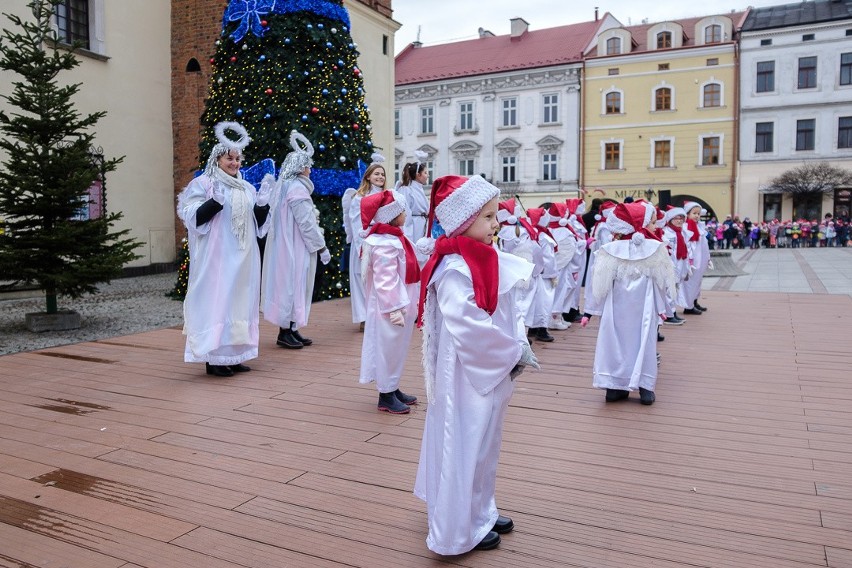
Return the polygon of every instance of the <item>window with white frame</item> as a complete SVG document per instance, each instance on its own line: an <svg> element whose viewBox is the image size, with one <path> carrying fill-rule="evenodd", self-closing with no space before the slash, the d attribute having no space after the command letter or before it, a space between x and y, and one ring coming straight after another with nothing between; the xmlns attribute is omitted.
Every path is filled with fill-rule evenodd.
<svg viewBox="0 0 852 568"><path fill-rule="evenodd" d="M458 161L459 168L459 175L464 176L473 176L475 169L475 164L474 159L468 158L463 158Z"/></svg>
<svg viewBox="0 0 852 568"><path fill-rule="evenodd" d="M542 175L542 181L558 181L558 154L554 153L545 153L541 155Z"/></svg>
<svg viewBox="0 0 852 568"><path fill-rule="evenodd" d="M721 137L715 135L701 136L701 160L700 162L702 166L721 165Z"/></svg>
<svg viewBox="0 0 852 568"><path fill-rule="evenodd" d="M673 142L671 138L653 139L652 142L652 155L651 168L673 168Z"/></svg>
<svg viewBox="0 0 852 568"><path fill-rule="evenodd" d="M502 182L507 183L512 183L517 181L517 157L513 155L502 156Z"/></svg>
<svg viewBox="0 0 852 568"><path fill-rule="evenodd" d="M722 87L720 83L709 83L704 85L702 91L702 106L706 108L711 107L720 107L722 103Z"/></svg>
<svg viewBox="0 0 852 568"><path fill-rule="evenodd" d="M604 114L622 114L622 93L619 91L610 91L605 94L604 103Z"/></svg>
<svg viewBox="0 0 852 568"><path fill-rule="evenodd" d="M840 59L840 66L839 85L848 85L852 84L852 53L842 53Z"/></svg>
<svg viewBox="0 0 852 568"><path fill-rule="evenodd" d="M672 88L666 87L661 87L654 90L654 111L665 111L672 110L673 106L673 92Z"/></svg>
<svg viewBox="0 0 852 568"><path fill-rule="evenodd" d="M848 149L852 148L852 116L847 117L839 117L838 124L838 140L837 145L838 149Z"/></svg>
<svg viewBox="0 0 852 568"><path fill-rule="evenodd" d="M796 143L795 147L796 151L811 151L815 149L815 131L816 119L802 119L797 121L796 134Z"/></svg>
<svg viewBox="0 0 852 568"><path fill-rule="evenodd" d="M473 108L474 106L473 102L463 102L459 104L459 131L470 131L474 129L474 112Z"/></svg>
<svg viewBox="0 0 852 568"><path fill-rule="evenodd" d="M774 146L774 122L758 122L755 126L755 153L766 153L773 152Z"/></svg>
<svg viewBox="0 0 852 568"><path fill-rule="evenodd" d="M559 119L559 95L555 93L542 95L542 100L543 108L542 123L547 124L558 123Z"/></svg>
<svg viewBox="0 0 852 568"><path fill-rule="evenodd" d="M657 49L672 48L672 33L667 31L657 33L656 40Z"/></svg>
<svg viewBox="0 0 852 568"><path fill-rule="evenodd" d="M817 56L812 56L810 57L802 57L798 59L798 71L797 88L802 89L815 88L817 85Z"/></svg>
<svg viewBox="0 0 852 568"><path fill-rule="evenodd" d="M425 107L420 107L420 134L434 134L434 113L435 111L433 106L427 106Z"/></svg>
<svg viewBox="0 0 852 568"><path fill-rule="evenodd" d="M60 40L65 43L72 44L76 42L80 43L84 49L90 49L89 14L89 0L61 0L55 7L56 21Z"/></svg>
<svg viewBox="0 0 852 568"><path fill-rule="evenodd" d="M518 125L517 115L518 113L518 101L517 97L511 97L502 99L502 121L501 125L504 127L514 127Z"/></svg>
<svg viewBox="0 0 852 568"><path fill-rule="evenodd" d="M601 159L601 170L618 170L622 169L622 153L623 141L619 140L611 140L600 143L602 152Z"/></svg>
<svg viewBox="0 0 852 568"><path fill-rule="evenodd" d="M399 108L394 108L394 135L397 139L401 137L401 127L400 114L401 112Z"/></svg>

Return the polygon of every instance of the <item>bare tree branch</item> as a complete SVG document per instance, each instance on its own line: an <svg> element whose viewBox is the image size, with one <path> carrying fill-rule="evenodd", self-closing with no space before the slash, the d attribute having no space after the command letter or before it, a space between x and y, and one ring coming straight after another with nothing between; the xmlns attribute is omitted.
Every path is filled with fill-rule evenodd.
<svg viewBox="0 0 852 568"><path fill-rule="evenodd" d="M763 191L778 192L792 194L823 193L830 193L836 189L852 186L852 171L833 166L826 162L818 163L809 163L787 171L771 180Z"/></svg>

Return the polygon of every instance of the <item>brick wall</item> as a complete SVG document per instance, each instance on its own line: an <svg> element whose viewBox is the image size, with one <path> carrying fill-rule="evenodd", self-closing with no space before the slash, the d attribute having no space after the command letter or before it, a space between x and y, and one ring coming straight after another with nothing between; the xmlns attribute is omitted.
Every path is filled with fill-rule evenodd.
<svg viewBox="0 0 852 568"><path fill-rule="evenodd" d="M210 58L216 49L214 43L220 36L222 15L229 2L225 0L172 0L171 28L172 32L171 46L172 58L172 110L174 161L173 168L175 196L190 182L199 164L198 146L200 139L200 119L204 109L204 100L207 94L211 72ZM185 234L182 222L176 219L176 247ZM202 70L194 72L187 72L187 64L194 58Z"/></svg>

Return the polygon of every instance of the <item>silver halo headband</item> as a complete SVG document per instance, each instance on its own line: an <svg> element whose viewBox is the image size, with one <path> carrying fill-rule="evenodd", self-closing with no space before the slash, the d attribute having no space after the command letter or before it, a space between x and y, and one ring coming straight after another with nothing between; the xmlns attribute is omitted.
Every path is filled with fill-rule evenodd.
<svg viewBox="0 0 852 568"><path fill-rule="evenodd" d="M236 122L220 122L215 125L214 130L215 136L222 145L229 150L235 150L241 152L247 147L251 140L245 128L240 124ZM238 140L232 140L225 135L225 130L231 130L240 136Z"/></svg>
<svg viewBox="0 0 852 568"><path fill-rule="evenodd" d="M294 151L306 153L309 157L313 156L315 151L310 141L303 135L296 130L292 130L290 135L289 142ZM304 147L304 148L299 145L301 143Z"/></svg>
<svg viewBox="0 0 852 568"><path fill-rule="evenodd" d="M415 162L417 166L417 170L419 170L420 164L425 162L428 157L428 153L420 150L415 150L414 152Z"/></svg>

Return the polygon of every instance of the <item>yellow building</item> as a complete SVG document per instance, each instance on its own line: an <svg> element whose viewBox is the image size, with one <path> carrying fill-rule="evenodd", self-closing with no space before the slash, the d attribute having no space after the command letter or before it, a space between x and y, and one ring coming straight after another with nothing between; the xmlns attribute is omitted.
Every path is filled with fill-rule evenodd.
<svg viewBox="0 0 852 568"><path fill-rule="evenodd" d="M698 201L708 209L709 214L723 217L731 213L736 176L737 60L734 40L745 13L720 15L609 29L600 34L596 45L589 50L585 62L583 93L581 183L589 198L606 197L622 201L629 196L678 205L690 200Z"/></svg>

